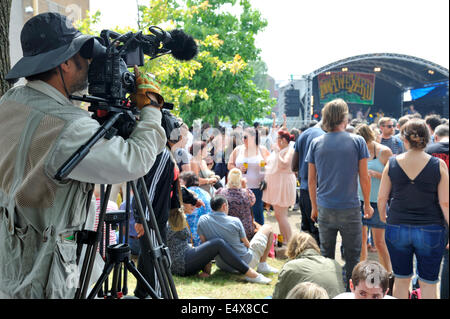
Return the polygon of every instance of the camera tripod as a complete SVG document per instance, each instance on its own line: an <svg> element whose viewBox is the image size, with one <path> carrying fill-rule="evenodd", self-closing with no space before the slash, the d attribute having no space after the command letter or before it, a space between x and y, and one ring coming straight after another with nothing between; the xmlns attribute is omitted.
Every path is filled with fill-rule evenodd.
<svg viewBox="0 0 450 319"><path fill-rule="evenodd" d="M113 298L118 298L120 291L123 295L127 295L127 270L131 272L136 279L142 284L152 298L157 299L161 299L158 294L136 268L130 257L131 250L128 244L128 225L130 210L130 200L129 191L132 187L137 210L141 219L145 221L145 217L135 180L127 183L127 194L126 211L117 211L110 214L106 213L106 207L111 190L111 185L107 186L105 195L102 202L97 231L97 237L94 243L87 242L88 246L80 277L80 281L81 285L77 291L75 298L85 298L99 241L98 238L102 236L101 225L105 222L107 226L113 223L123 224L125 221L125 242L106 247L106 262L101 275L87 298L92 300L99 293L102 286L107 280L113 270L112 288L110 292L106 286L102 296ZM160 287L163 299L174 299L178 298L171 274L170 269L170 256L168 252L168 248L164 246L156 221L151 204L147 196L144 196L149 211L151 228L148 227L147 222L143 222L146 240L150 243L151 251L141 251L141 253L147 253L151 255ZM143 178L138 179L145 194L147 194L147 189ZM120 286L122 265L124 270L122 292ZM151 235L153 231L157 240L156 244ZM107 227L105 233L110 229Z"/></svg>
<svg viewBox="0 0 450 319"><path fill-rule="evenodd" d="M164 245L159 230L143 176L137 180L141 185L149 215L150 229L146 219L136 181L131 181L127 183L127 190L125 218L121 212L107 216L106 210L111 191L112 185L107 185L106 192L102 199L98 223L97 231L84 230L77 233L76 237L78 245L77 254L77 263L79 265L82 245L87 245L85 256L80 275L79 286L75 294L75 299L85 299L87 294L99 243L102 242L102 229L105 222L109 224L126 222L125 241L126 242L106 247L106 262L101 275L87 298L92 300L98 294L103 284L107 281L108 277L113 269L113 286L109 296L113 298L119 298L120 269L124 266L124 294L126 294L127 270L131 272L138 282L142 284L152 298L157 299L178 299L178 297L170 270L171 262L168 247ZM151 254L155 271L161 290L161 296L152 288L130 259L131 250L128 244L128 226L130 210L130 189L133 190L136 209L143 224L145 239L149 245L149 251L141 251L141 254ZM105 136L113 136L118 132L113 126L123 113L118 112L112 114L108 120L103 124L94 136L68 159L58 171L55 178L59 180L64 179L89 152L90 148L98 141ZM107 286L104 295L108 296ZM110 231L108 227L104 234ZM154 235L152 239L151 230Z"/></svg>

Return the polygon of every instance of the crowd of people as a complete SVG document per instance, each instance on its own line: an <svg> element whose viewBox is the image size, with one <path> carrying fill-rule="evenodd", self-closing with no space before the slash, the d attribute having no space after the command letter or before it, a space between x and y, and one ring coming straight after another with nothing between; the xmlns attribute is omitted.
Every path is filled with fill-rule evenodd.
<svg viewBox="0 0 450 319"><path fill-rule="evenodd" d="M287 247L289 260L280 272L273 296L286 299L290 291L310 290L317 286L326 291L327 298L352 298L362 290L367 298L409 298L412 290L420 287L422 298L437 298L436 287L442 267L441 299L448 295L448 245L446 241L448 224L448 120L436 115L428 115L424 120L418 112L398 119L381 117L377 125L358 120L348 121L348 106L342 99L329 102L323 109L322 120L301 128L288 130L286 126L286 117L279 126L274 115L272 128L262 127L257 123L247 127L233 127L231 133L222 128L214 131L207 125L203 125L198 136L184 124L180 131L180 140L172 148L182 187L190 191L200 203L197 207L185 204L184 221L182 227L169 225L167 243L173 259L172 270L175 275L186 276L196 274L203 277L210 276L212 261L223 271L246 274L246 281L265 284L272 281L263 274L279 272L265 263L273 242L273 228L265 222L264 215L274 213L283 244ZM368 275L367 269L378 269L382 291L369 292L367 286L361 287L359 277ZM296 207L301 210L301 229L291 229L288 219L288 210ZM342 239L341 253L345 264L342 268L335 259L337 236L338 232ZM367 261L369 248L377 253L379 262ZM192 269L186 266L195 261L199 262ZM410 284L415 274L414 285ZM238 260L248 266L239 265Z"/></svg>

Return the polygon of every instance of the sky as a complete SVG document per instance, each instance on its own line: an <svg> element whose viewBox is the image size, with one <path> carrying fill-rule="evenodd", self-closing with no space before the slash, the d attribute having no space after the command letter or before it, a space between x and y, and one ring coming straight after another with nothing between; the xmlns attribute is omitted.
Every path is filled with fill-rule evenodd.
<svg viewBox="0 0 450 319"><path fill-rule="evenodd" d="M280 82L306 75L328 64L350 57L362 54L383 53L392 53L409 55L436 63L448 69L449 65L449 0L322 0L251 0L254 9L258 9L269 24L256 38L256 46L262 50L261 57L268 67L268 74ZM145 4L149 1L137 0L90 0L91 13L98 9L102 12L101 29L108 29L117 25L124 26L130 25L136 27L137 8L136 3Z"/></svg>

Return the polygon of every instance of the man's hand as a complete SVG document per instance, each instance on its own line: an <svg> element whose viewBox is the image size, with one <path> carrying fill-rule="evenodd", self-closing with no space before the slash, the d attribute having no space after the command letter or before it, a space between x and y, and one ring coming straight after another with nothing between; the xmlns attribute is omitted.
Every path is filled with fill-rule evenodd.
<svg viewBox="0 0 450 319"><path fill-rule="evenodd" d="M239 167L240 171L241 169L242 174L246 174L247 170L247 168L245 164L244 165Z"/></svg>
<svg viewBox="0 0 450 319"><path fill-rule="evenodd" d="M146 75L141 75L139 70L137 66L134 66L135 75L136 79L136 93L131 94L130 97L131 102L135 104L138 108L140 110L147 106L155 107L156 108L161 109L163 103L163 99L161 95L154 93L160 91L159 85L157 84L155 80Z"/></svg>
<svg viewBox="0 0 450 319"><path fill-rule="evenodd" d="M184 210L184 214L188 215L192 214L196 207L194 205L186 203L183 203Z"/></svg>
<svg viewBox="0 0 450 319"><path fill-rule="evenodd" d="M311 213L311 219L315 222L317 222L318 216L318 209L316 208L312 208Z"/></svg>
<svg viewBox="0 0 450 319"><path fill-rule="evenodd" d="M246 187L247 189L247 182L246 178L242 178L241 181L241 188L245 189Z"/></svg>
<svg viewBox="0 0 450 319"><path fill-rule="evenodd" d="M364 219L370 219L372 216L374 212L374 210L370 204L371 203L367 204L365 202L364 207Z"/></svg>
<svg viewBox="0 0 450 319"><path fill-rule="evenodd" d="M195 206L197 208L201 207L205 207L205 206L204 202L200 199L198 199Z"/></svg>
<svg viewBox="0 0 450 319"><path fill-rule="evenodd" d="M143 225L138 223L135 223L135 226L134 226L137 233L137 237L139 238L143 236L145 232Z"/></svg>

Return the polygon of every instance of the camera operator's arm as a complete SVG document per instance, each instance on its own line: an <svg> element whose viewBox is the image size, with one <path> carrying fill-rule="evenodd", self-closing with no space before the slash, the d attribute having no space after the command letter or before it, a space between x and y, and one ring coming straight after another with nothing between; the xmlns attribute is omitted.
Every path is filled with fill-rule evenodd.
<svg viewBox="0 0 450 319"><path fill-rule="evenodd" d="M157 156L164 149L166 142L166 134L161 125L162 114L159 106L137 105L141 110L140 119L130 137L126 140L119 136L115 136L109 140L103 138L92 147L89 153L73 170L67 178L71 179L96 184L115 184L136 179L145 175L151 168ZM98 122L90 118L86 111L86 117L78 119L67 125L53 149L47 168L52 177L62 164L97 132L100 127ZM150 92L146 95L148 99L141 101L150 103L151 98L155 103L158 97ZM142 79L137 72L137 83Z"/></svg>

